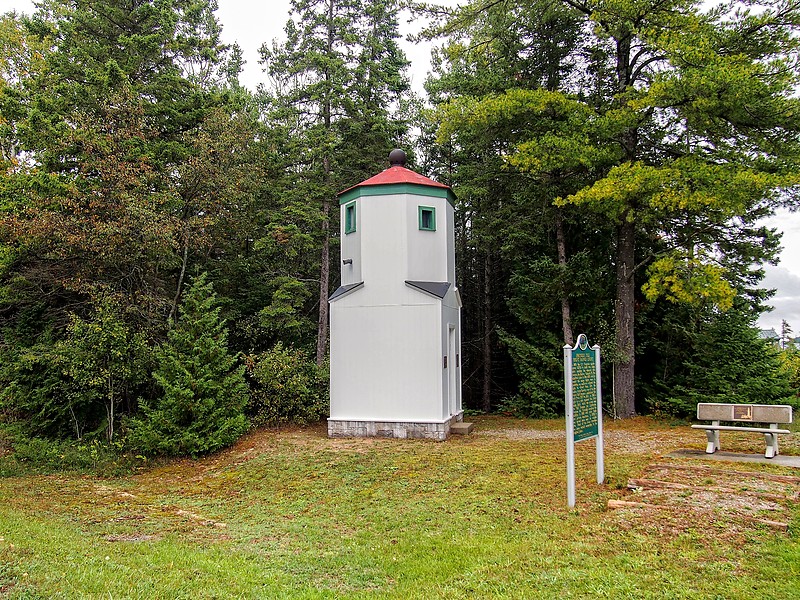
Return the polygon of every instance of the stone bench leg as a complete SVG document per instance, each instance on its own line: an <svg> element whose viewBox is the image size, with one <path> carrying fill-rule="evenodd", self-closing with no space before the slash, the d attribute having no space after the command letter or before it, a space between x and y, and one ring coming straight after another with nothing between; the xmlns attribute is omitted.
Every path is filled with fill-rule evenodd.
<svg viewBox="0 0 800 600"><path fill-rule="evenodd" d="M779 450L778 433L765 433L766 448L765 457L768 458L772 458L779 454ZM772 429L777 429L777 424L771 424L770 427Z"/></svg>
<svg viewBox="0 0 800 600"><path fill-rule="evenodd" d="M719 430L713 430L709 429L706 430L707 440L708 441L706 451L707 454L712 454L716 452L720 448L719 437ZM711 425L717 426L719 425L719 421L713 421Z"/></svg>

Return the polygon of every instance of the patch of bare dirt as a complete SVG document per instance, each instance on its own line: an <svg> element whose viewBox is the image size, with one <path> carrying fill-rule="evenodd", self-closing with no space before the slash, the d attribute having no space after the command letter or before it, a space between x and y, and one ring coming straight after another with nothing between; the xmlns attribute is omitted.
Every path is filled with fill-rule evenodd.
<svg viewBox="0 0 800 600"><path fill-rule="evenodd" d="M800 477L788 475L681 464L652 464L645 468L642 477L628 480L628 494L622 499L609 500L607 508L618 511L617 518L620 524L631 526L635 525L679 533L690 531L701 531L710 539L722 537L737 538L755 529L767 529L782 532L788 531L791 518L791 507L800 500Z"/></svg>
<svg viewBox="0 0 800 600"><path fill-rule="evenodd" d="M531 439L532 440L540 440L565 439L565 431L559 430L544 430L522 429L494 429L492 430L477 430L474 435L493 437L499 437L508 439L519 440Z"/></svg>
<svg viewBox="0 0 800 600"><path fill-rule="evenodd" d="M181 509L174 509L172 514L183 517L202 526L219 528L223 529L227 528L227 524L223 522L219 522L212 519L209 519L201 515Z"/></svg>
<svg viewBox="0 0 800 600"><path fill-rule="evenodd" d="M152 541L156 541L162 538L160 536L147 534L133 534L129 535L108 535L103 537L106 541L115 542L126 542L130 543Z"/></svg>
<svg viewBox="0 0 800 600"><path fill-rule="evenodd" d="M94 485L94 493L98 495L120 501L123 501L132 499L136 499L136 495L104 485Z"/></svg>

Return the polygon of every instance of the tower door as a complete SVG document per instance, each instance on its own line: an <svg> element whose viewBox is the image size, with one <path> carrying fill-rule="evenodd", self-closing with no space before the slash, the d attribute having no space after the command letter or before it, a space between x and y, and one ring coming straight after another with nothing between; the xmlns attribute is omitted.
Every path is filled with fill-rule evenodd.
<svg viewBox="0 0 800 600"><path fill-rule="evenodd" d="M458 394L457 389L458 379L457 374L458 370L456 348L456 334L454 325L448 325L448 364L451 368L448 368L448 397L449 415L454 415L457 411Z"/></svg>

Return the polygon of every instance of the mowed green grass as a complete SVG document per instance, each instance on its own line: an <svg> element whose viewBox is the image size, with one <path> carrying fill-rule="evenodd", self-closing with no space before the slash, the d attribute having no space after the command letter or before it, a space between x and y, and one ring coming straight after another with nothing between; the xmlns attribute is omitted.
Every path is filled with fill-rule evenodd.
<svg viewBox="0 0 800 600"><path fill-rule="evenodd" d="M593 441L578 446L578 506L567 509L564 438L514 439L503 435L455 437L444 443L408 440L328 440L322 427L252 433L230 450L202 460L182 460L151 467L127 478L105 479L75 475L33 475L0 479L0 598L795 598L800 597L799 508L793 507L788 534L757 526L727 530L722 519L710 525L680 514L651 522L629 511L607 511L607 499L626 497L625 482L668 451L683 447L704 448L703 433L638 419L608 426L616 435L606 446L607 485L595 484ZM554 430L559 422L478 418L478 431ZM798 475L784 468L752 466L769 472ZM628 435L640 443L619 444Z"/></svg>

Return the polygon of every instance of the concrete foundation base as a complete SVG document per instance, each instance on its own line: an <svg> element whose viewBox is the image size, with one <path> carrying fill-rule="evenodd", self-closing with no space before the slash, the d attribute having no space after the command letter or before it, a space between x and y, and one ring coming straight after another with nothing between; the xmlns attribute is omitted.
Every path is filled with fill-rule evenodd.
<svg viewBox="0 0 800 600"><path fill-rule="evenodd" d="M438 441L445 441L450 434L451 424L463 421L463 413L460 413L443 422L382 421L343 420L333 419L328 419L328 437L362 437L407 438L430 439Z"/></svg>

